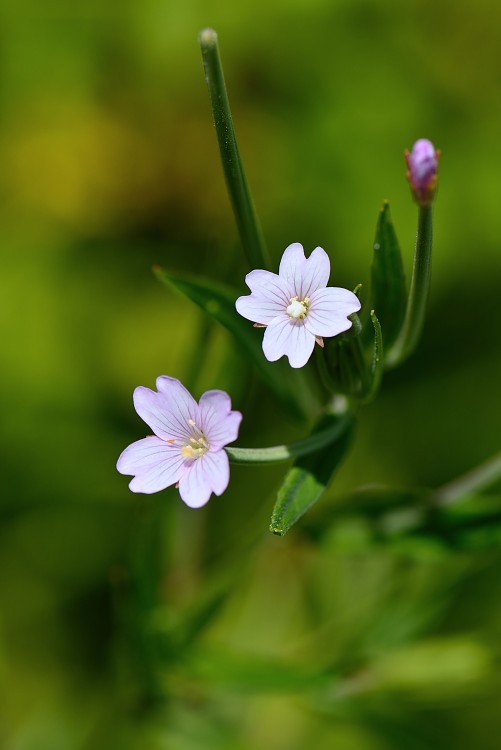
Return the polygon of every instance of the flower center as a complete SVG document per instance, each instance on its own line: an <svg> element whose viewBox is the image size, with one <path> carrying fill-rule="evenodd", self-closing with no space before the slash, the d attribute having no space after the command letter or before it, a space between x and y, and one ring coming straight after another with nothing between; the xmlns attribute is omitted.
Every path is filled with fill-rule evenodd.
<svg viewBox="0 0 501 750"><path fill-rule="evenodd" d="M183 458L192 459L196 459L204 455L209 449L210 445L204 434L192 419L188 419L188 423L194 436L190 437L181 448L181 454Z"/></svg>
<svg viewBox="0 0 501 750"><path fill-rule="evenodd" d="M290 299L291 304L287 307L286 311L290 318L302 320L306 317L309 309L310 300L309 297L305 297L304 299L300 301L297 296Z"/></svg>

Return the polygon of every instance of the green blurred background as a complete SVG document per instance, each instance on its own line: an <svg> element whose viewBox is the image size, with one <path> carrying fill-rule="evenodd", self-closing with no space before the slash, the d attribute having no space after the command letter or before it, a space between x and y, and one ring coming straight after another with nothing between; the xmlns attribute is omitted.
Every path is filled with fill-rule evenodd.
<svg viewBox="0 0 501 750"><path fill-rule="evenodd" d="M499 450L501 170L501 9L491 0L468 3L449 0L330 0L81 2L4 1L0 9L1 123L1 437L2 475L0 543L0 745L7 750L230 750L328 748L366 750L499 749L500 717L501 556L494 538L450 544L425 538L381 540L362 516L335 513L338 495L358 485L439 486ZM308 251L321 244L331 255L334 285L368 284L375 221L383 199L388 197L409 272L417 214L405 182L402 152L419 137L430 137L442 151L431 300L424 340L411 362L386 378L380 400L364 410L356 444L333 486L307 518L319 518L322 534L307 533L300 523L282 540L268 534L268 520L284 468L233 468L229 491L196 513L183 506L173 488L154 497L133 496L114 466L122 447L146 433L130 402L133 388L163 373L180 378L197 397L205 388L225 388L244 415L240 445L264 445L294 439L302 434L264 390L225 332L207 322L191 304L166 292L150 272L154 263L243 286L245 266L224 186L197 41L197 32L208 24L217 29L241 151L269 247L276 263L287 244L300 240Z"/></svg>

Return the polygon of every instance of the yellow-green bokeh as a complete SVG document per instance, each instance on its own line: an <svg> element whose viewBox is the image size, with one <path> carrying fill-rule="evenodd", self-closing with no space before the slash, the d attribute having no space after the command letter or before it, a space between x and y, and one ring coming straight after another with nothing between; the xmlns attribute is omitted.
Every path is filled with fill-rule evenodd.
<svg viewBox="0 0 501 750"><path fill-rule="evenodd" d="M267 524L283 468L234 468L229 491L198 513L183 507L173 488L153 499L132 496L114 466L120 450L147 430L132 409L131 390L163 373L180 378L197 396L207 388L225 388L244 415L240 444L261 445L298 438L298 429L262 389L226 333L208 324L188 302L168 294L150 272L154 263L242 285L246 269L224 185L197 42L198 31L209 24L217 30L241 152L270 251L276 263L286 245L300 240L308 251L321 244L331 256L334 285L368 284L374 228L382 200L388 197L409 274L417 214L405 182L403 152L419 137L430 137L442 153L436 210L432 293L424 340L411 362L387 378L379 401L363 412L356 447L323 502L333 504L337 493L365 483L436 487L497 451L500 431L501 133L500 10L495 2L328 0L85 2L5 2L0 10L1 90L0 318L2 501L0 557L0 677L4 693L0 737L7 750L261 748L297 750L311 746L359 750L471 748L494 750L500 727L495 705L499 631L499 556L495 551L467 554L426 547L390 550L365 542L363 521L341 524L318 546L293 532L282 541L268 536ZM152 708L140 702L151 693L144 644L127 640L131 603L127 581L134 575L145 584L135 603L159 601L152 628L168 629L220 587L228 598L183 667L171 658L164 678L167 699ZM242 658L291 661L303 670L337 663L354 679L354 700L336 694L266 689L247 666L248 691L231 676ZM149 559L148 524L159 525L161 560ZM223 663L235 651L235 666Z"/></svg>

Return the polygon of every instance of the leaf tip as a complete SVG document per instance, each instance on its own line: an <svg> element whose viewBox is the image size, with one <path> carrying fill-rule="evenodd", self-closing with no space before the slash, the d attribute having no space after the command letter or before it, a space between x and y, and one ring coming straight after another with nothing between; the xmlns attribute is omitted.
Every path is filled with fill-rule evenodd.
<svg viewBox="0 0 501 750"><path fill-rule="evenodd" d="M282 537L286 534L287 529L282 528L272 522L270 525L269 529L272 534L276 536Z"/></svg>
<svg viewBox="0 0 501 750"><path fill-rule="evenodd" d="M199 42L202 47L215 46L217 43L217 33L212 28L208 27L199 32Z"/></svg>

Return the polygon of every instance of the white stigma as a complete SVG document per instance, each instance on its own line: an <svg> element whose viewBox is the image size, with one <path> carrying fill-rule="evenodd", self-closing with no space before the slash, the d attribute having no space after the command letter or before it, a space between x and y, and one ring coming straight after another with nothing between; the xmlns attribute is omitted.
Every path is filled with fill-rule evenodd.
<svg viewBox="0 0 501 750"><path fill-rule="evenodd" d="M307 315L309 304L309 298L305 298L303 301L299 301L298 297L290 298L290 305L286 309L287 314L294 319L304 319Z"/></svg>

